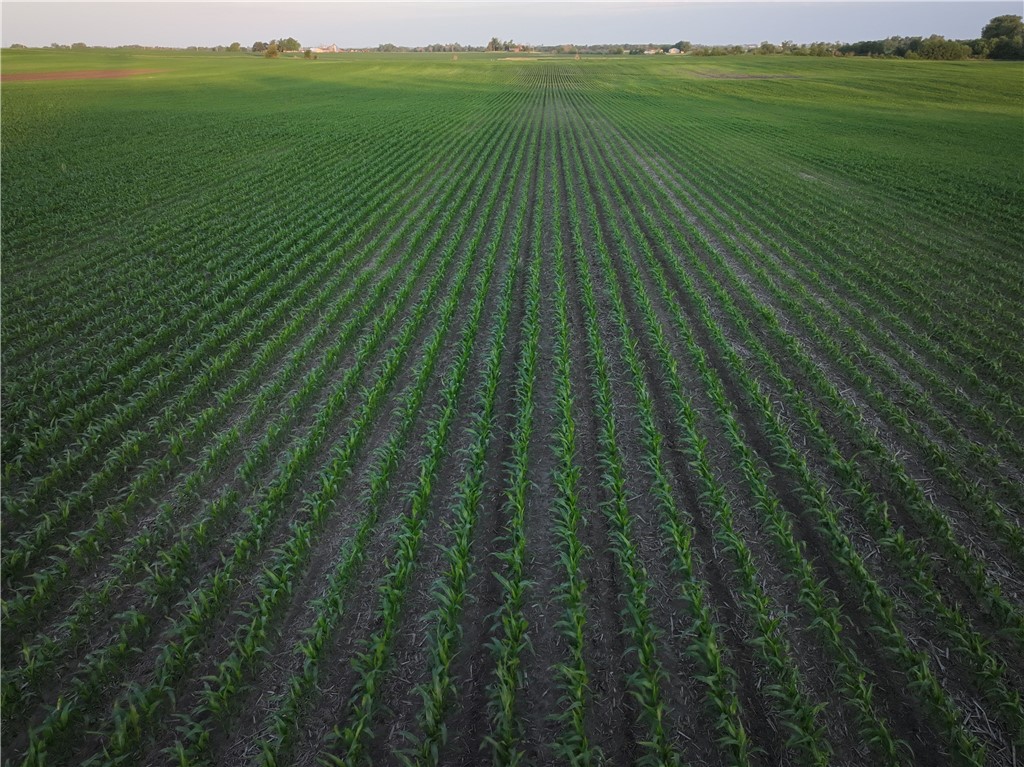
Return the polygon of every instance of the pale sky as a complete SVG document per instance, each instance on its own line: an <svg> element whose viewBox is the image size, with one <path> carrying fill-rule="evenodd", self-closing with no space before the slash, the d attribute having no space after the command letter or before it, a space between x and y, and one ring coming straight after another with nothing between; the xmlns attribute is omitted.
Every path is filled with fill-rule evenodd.
<svg viewBox="0 0 1024 767"><path fill-rule="evenodd" d="M303 0L272 0L265 2L154 2L130 0L120 2L62 1L6 2L0 3L3 47L19 42L31 46L79 42L95 45L213 46L237 41L247 46L255 41L291 36L308 46L335 43L344 47L368 47L387 42L411 46L442 42L483 45L493 36L540 45L567 43L669 43L684 39L701 44L776 42L854 41L898 35L942 35L953 38L975 38L990 17L1022 13L1021 1L968 0L937 2L932 0L849 2L838 0L795 2L776 0L721 2L645 2L641 1L517 2L307 2Z"/></svg>

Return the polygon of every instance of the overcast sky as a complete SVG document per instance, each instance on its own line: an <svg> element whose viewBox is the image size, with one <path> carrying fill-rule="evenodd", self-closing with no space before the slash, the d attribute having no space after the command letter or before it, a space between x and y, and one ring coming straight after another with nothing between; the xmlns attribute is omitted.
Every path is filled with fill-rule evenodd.
<svg viewBox="0 0 1024 767"><path fill-rule="evenodd" d="M876 39L894 35L942 35L955 38L977 38L983 25L996 15L1021 13L1021 2L961 1L862 2L762 0L758 2L600 2L585 0L578 2L306 2L302 0L272 0L265 2L150 2L146 1L104 2L6 2L2 2L2 45L17 43L36 46L80 41L92 45L208 46L292 36L307 46L334 43L344 47L366 47L388 42L408 46L441 42L484 45L492 36L535 44L626 42L673 42L683 39L706 44L793 40L799 42Z"/></svg>

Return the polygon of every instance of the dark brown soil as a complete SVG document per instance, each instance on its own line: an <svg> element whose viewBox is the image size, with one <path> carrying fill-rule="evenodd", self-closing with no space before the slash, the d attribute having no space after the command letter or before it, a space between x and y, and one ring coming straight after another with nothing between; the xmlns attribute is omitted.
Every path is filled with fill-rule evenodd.
<svg viewBox="0 0 1024 767"><path fill-rule="evenodd" d="M115 70L84 70L41 72L11 73L0 74L0 81L7 82L30 81L62 80L97 79L107 79L129 77L160 73L168 70L154 69L117 69Z"/></svg>

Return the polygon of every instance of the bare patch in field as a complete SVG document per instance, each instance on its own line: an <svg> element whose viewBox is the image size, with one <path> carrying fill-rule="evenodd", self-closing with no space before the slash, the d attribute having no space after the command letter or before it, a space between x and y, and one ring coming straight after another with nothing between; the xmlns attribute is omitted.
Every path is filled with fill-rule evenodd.
<svg viewBox="0 0 1024 767"><path fill-rule="evenodd" d="M161 72L167 70L149 69L118 69L116 70L85 70L42 72L10 73L0 74L0 81L7 82L18 81L57 80L88 79L107 79L136 76Z"/></svg>

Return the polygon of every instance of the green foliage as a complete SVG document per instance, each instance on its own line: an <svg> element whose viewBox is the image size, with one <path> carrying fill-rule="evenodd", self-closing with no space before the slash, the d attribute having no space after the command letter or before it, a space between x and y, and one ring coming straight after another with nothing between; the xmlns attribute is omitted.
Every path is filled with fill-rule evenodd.
<svg viewBox="0 0 1024 767"><path fill-rule="evenodd" d="M1018 38L1024 35L1024 18L1020 15L1003 15L994 18L989 21L982 30L981 36L985 39L993 40L1003 38Z"/></svg>
<svg viewBox="0 0 1024 767"><path fill-rule="evenodd" d="M995 59L1020 60L1024 59L1024 33L1019 31L1012 36L1008 36L996 38L991 38L986 41L990 44L989 57Z"/></svg>
<svg viewBox="0 0 1024 767"><path fill-rule="evenodd" d="M960 60L970 56L1003 59L1024 59L1024 23L1021 16L1006 15L994 18L983 28L980 38L972 40L949 40L937 35L926 38L916 37L889 37L884 40L868 41L842 45L837 49L845 54L882 56L901 56L909 59Z"/></svg>
<svg viewBox="0 0 1024 767"><path fill-rule="evenodd" d="M918 50L918 54L922 59L939 60L961 60L967 58L971 52L970 47L952 40L947 40L939 36L933 36L923 41Z"/></svg>

